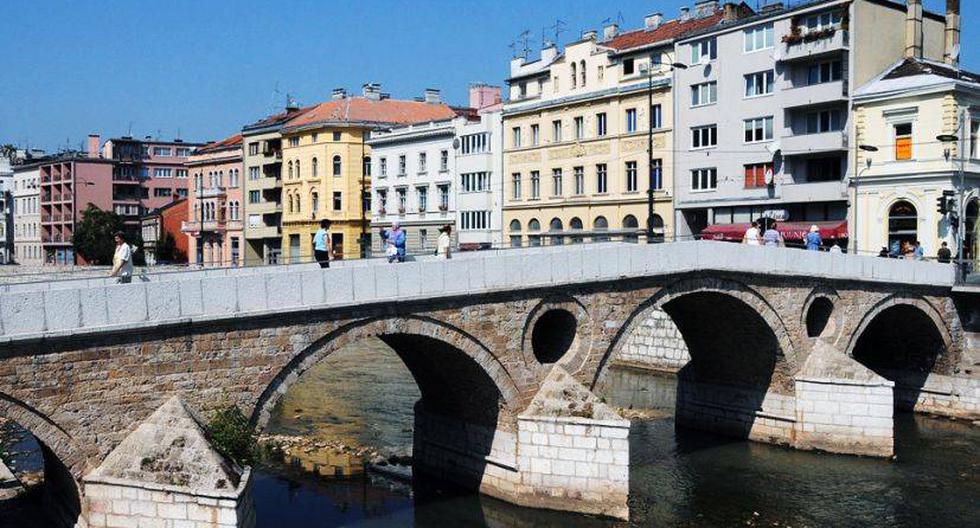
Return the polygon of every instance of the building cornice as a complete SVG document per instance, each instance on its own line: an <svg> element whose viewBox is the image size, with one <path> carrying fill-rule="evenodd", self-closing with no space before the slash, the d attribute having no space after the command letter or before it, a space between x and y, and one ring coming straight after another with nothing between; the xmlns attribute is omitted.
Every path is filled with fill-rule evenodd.
<svg viewBox="0 0 980 528"><path fill-rule="evenodd" d="M505 103L503 113L504 118L521 114L590 101L627 95L647 90L650 86L648 82L643 82L580 94L528 104L515 103L509 109ZM654 90L671 87L672 81L671 77L664 77L655 80L652 86Z"/></svg>

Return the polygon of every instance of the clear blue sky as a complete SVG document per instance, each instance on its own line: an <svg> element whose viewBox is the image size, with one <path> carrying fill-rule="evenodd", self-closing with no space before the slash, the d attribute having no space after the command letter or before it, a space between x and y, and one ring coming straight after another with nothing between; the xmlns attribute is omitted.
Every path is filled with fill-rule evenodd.
<svg viewBox="0 0 980 528"><path fill-rule="evenodd" d="M173 137L179 129L186 140L221 139L284 102L286 91L305 104L326 100L335 86L359 91L362 82L381 82L383 90L405 99L421 94L425 87L440 88L450 103L465 104L467 83L477 81L500 84L507 73L511 42L525 29L531 30L531 47L536 53L543 28L564 20L563 43L575 38L584 28L600 28L604 20L622 18L621 28L638 28L645 14L658 10L673 19L682 5L693 5L694 0L566 0L555 2L521 0L303 1L106 1L4 0L0 32L0 55L4 60L0 83L0 141L56 149L70 140L75 147L92 131L107 137L126 134L131 124L133 134ZM964 1L963 65L975 71L980 68L976 20L979 1ZM925 0L926 9L943 12L945 0Z"/></svg>

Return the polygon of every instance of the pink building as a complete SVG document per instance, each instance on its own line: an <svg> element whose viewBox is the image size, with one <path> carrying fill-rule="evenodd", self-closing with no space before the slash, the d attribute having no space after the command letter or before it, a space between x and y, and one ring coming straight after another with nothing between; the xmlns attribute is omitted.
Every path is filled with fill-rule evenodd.
<svg viewBox="0 0 980 528"><path fill-rule="evenodd" d="M73 152L52 157L39 166L40 178L40 196L41 242L46 264L68 265L89 263L76 253L72 242L75 228L88 204L93 204L103 210L108 210L133 203L139 205L138 197L130 203L126 196L114 197L113 165L111 161L81 153Z"/></svg>
<svg viewBox="0 0 980 528"><path fill-rule="evenodd" d="M188 171L185 164L194 149L203 145L199 143L186 143L178 139L171 141L156 140L148 136L141 141L130 137L113 138L107 141L102 150L103 157L115 161L118 180L138 181L142 210L124 210L115 212L124 216L140 215L147 211L162 207L173 201L187 197L187 185Z"/></svg>
<svg viewBox="0 0 980 528"><path fill-rule="evenodd" d="M244 244L243 223L242 136L238 134L221 141L210 143L195 150L187 160L186 165L191 177L188 181L189 198L188 219L183 223L182 230L188 237L188 260L206 266L237 266L243 264Z"/></svg>

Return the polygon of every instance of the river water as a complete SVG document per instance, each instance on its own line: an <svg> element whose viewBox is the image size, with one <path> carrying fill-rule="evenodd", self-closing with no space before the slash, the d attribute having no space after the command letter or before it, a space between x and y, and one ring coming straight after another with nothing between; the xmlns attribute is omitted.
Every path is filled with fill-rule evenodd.
<svg viewBox="0 0 980 528"><path fill-rule="evenodd" d="M803 452L678 429L671 418L676 384L673 378L627 369L612 369L597 389L609 403L626 408L655 410L661 418L634 421L631 437L631 523L625 523L579 515L525 509L471 493L461 493L432 482L407 483L352 471L354 477L328 480L282 464L266 464L255 469L254 494L258 528L399 527L442 528L465 526L582 528L586 527L669 526L863 527L867 526L942 527L978 526L980 498L980 428L958 421L900 414L896 421L897 461ZM338 352L308 371L286 394L271 420L268 432L308 436L377 448L386 453L411 453L412 408L420 393L399 358L379 340L366 340ZM28 526L7 516L0 512L0 526Z"/></svg>

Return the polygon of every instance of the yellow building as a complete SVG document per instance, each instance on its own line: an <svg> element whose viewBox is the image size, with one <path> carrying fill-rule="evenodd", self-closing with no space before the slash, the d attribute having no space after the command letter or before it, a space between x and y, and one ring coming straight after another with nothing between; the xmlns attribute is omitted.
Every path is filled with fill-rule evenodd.
<svg viewBox="0 0 980 528"><path fill-rule="evenodd" d="M282 249L284 262L309 262L313 260L312 239L322 219L331 220L330 236L336 258L360 258L362 239L370 249L370 204L365 204L361 197L370 197L370 147L364 143L372 130L385 127L452 118L455 114L450 107L431 97L425 101L392 100L380 92L380 85L367 83L362 97L350 97L342 90L335 90L332 100L320 104L302 116L291 121L282 131Z"/></svg>
<svg viewBox="0 0 980 528"><path fill-rule="evenodd" d="M619 34L615 25L605 27L601 40L595 31L585 32L581 40L567 45L563 54L553 45L542 50L540 60L512 59L508 101L505 105L503 121L505 190L503 213L504 238L513 246L564 243L584 238L624 237L630 239L643 238L649 216L656 238L672 235L673 102L671 88L674 39L718 21L720 17L663 21L659 14L646 17L644 28ZM648 192L653 192L653 216L648 215Z"/></svg>

